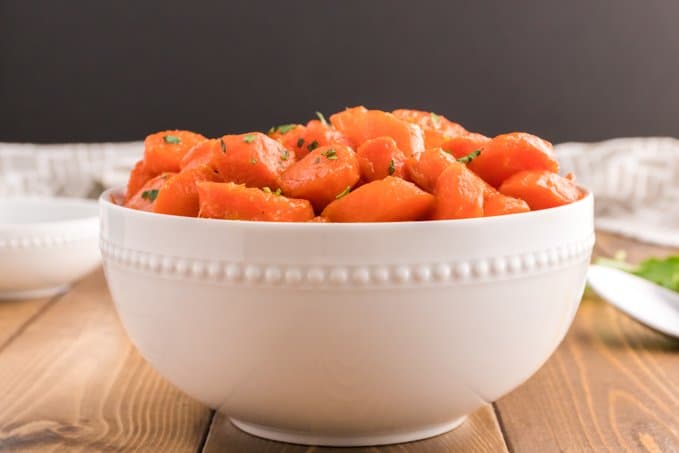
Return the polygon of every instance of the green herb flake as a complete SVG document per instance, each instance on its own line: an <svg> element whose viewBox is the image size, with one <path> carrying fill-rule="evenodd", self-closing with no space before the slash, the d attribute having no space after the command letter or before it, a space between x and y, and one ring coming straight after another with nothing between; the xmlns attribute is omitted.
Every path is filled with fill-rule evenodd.
<svg viewBox="0 0 679 453"><path fill-rule="evenodd" d="M473 160L480 155L482 150L480 149L474 151L463 157L456 159L458 163L459 162L465 164L467 164Z"/></svg>
<svg viewBox="0 0 679 453"><path fill-rule="evenodd" d="M282 195L282 190L279 186L279 188L277 188L275 192L273 193L278 196Z"/></svg>
<svg viewBox="0 0 679 453"><path fill-rule="evenodd" d="M616 268L623 271L631 273L645 279L679 293L679 255L669 256L665 258L660 258L652 257L642 261L636 266L625 261L626 254L618 252L613 259L607 258L599 258L594 262L597 264Z"/></svg>
<svg viewBox="0 0 679 453"><path fill-rule="evenodd" d="M256 138L256 135L254 134L248 134L244 136L243 139L244 142L249 144L254 142Z"/></svg>
<svg viewBox="0 0 679 453"><path fill-rule="evenodd" d="M328 160L337 160L338 158L335 149L331 148L320 154L325 156Z"/></svg>
<svg viewBox="0 0 679 453"><path fill-rule="evenodd" d="M222 153L226 153L226 146L222 138L218 141L220 142L220 146Z"/></svg>
<svg viewBox="0 0 679 453"><path fill-rule="evenodd" d="M262 190L263 192L271 194L272 192L270 188L268 187L263 187Z"/></svg>
<svg viewBox="0 0 679 453"><path fill-rule="evenodd" d="M256 158L252 158L250 161L250 164L254 165L257 164L257 160Z"/></svg>
<svg viewBox="0 0 679 453"><path fill-rule="evenodd" d="M287 161L289 157L289 151L286 149L284 149L281 155L281 158L279 158L283 161Z"/></svg>
<svg viewBox="0 0 679 453"><path fill-rule="evenodd" d="M154 202L159 194L159 190L157 189L151 189L153 190L149 190L143 191L141 195L142 199L149 200L150 202Z"/></svg>
<svg viewBox="0 0 679 453"><path fill-rule="evenodd" d="M328 123L324 116L321 112L317 111L316 110L316 115L323 125L328 125Z"/></svg>
<svg viewBox="0 0 679 453"><path fill-rule="evenodd" d="M390 162L388 169L388 173L389 175L393 175L395 171L395 163L393 159L391 159Z"/></svg>
<svg viewBox="0 0 679 453"><path fill-rule="evenodd" d="M440 123L440 116L433 112L430 112L431 119L434 126L435 127L439 127Z"/></svg>
<svg viewBox="0 0 679 453"><path fill-rule="evenodd" d="M307 148L309 151L313 151L315 149L320 145L318 143L315 139L312 143L307 146Z"/></svg>
<svg viewBox="0 0 679 453"><path fill-rule="evenodd" d="M276 132L281 134L285 134L296 127L298 125L296 124L284 124L286 125L282 125L276 126L270 129L270 132Z"/></svg>
<svg viewBox="0 0 679 453"><path fill-rule="evenodd" d="M350 193L351 189L350 185L349 187L348 185L342 192L335 197L336 199L340 199Z"/></svg>
<svg viewBox="0 0 679 453"><path fill-rule="evenodd" d="M304 140L303 138L299 138L297 141L296 145L299 149L300 148L304 145Z"/></svg>
<svg viewBox="0 0 679 453"><path fill-rule="evenodd" d="M171 144L181 144L181 139L178 137L174 135L166 135L163 137L165 142Z"/></svg>

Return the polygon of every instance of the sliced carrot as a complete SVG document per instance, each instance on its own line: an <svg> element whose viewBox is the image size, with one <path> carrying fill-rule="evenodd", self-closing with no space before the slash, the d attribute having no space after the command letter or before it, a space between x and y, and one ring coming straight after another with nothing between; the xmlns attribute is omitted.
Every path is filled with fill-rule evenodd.
<svg viewBox="0 0 679 453"><path fill-rule="evenodd" d="M192 147L207 139L203 136L193 132L181 130L169 130L152 134L146 137L144 144L145 149L144 154L144 158L145 164L149 171L158 174L165 172L178 172L183 157Z"/></svg>
<svg viewBox="0 0 679 453"><path fill-rule="evenodd" d="M559 166L550 143L536 136L527 133L515 132L497 136L485 144L480 155L469 164L469 168L494 187L499 187L502 182L514 174L524 170L545 170L558 173Z"/></svg>
<svg viewBox="0 0 679 453"><path fill-rule="evenodd" d="M398 177L389 176L385 178L368 183L330 203L321 214L333 222L375 222L408 221L419 220L427 216L434 202L434 196L423 191L413 184Z"/></svg>
<svg viewBox="0 0 679 453"><path fill-rule="evenodd" d="M174 173L164 173L147 181L125 204L126 207L139 210L148 211L153 211L154 204L162 188L168 180L176 174Z"/></svg>
<svg viewBox="0 0 679 453"><path fill-rule="evenodd" d="M351 142L355 149L368 139L384 136L390 136L396 141L398 148L402 150L407 157L419 155L424 149L424 135L422 130L419 126L400 119L392 114L378 110L368 110L364 107L359 106L336 113L329 118L335 128L344 134Z"/></svg>
<svg viewBox="0 0 679 453"><path fill-rule="evenodd" d="M304 222L310 220L315 216L311 205L307 200L289 198L256 188L247 188L246 186L233 183L199 182L197 184L200 207L199 216L203 217L220 219L266 221L295 222Z"/></svg>
<svg viewBox="0 0 679 453"><path fill-rule="evenodd" d="M286 149L278 142L258 132L236 135L227 135L221 138L220 147L223 142L225 151L215 161L216 168L224 181L244 184L250 187L267 187L276 188L278 178L287 168L291 167L295 160L294 153Z"/></svg>
<svg viewBox="0 0 679 453"><path fill-rule="evenodd" d="M150 171L146 166L143 160L139 160L136 164L130 174L127 186L127 189L125 197L125 202L129 201L144 185L148 181L158 175L155 173Z"/></svg>
<svg viewBox="0 0 679 453"><path fill-rule="evenodd" d="M398 109L391 112L398 118L420 126L424 132L425 149L437 147L441 147L444 142L451 137L461 135L466 133L466 129L459 124L451 121L441 115L430 112L408 109Z"/></svg>
<svg viewBox="0 0 679 453"><path fill-rule="evenodd" d="M406 163L406 168L409 179L418 185L419 187L428 192L433 193L437 181L440 175L447 167L456 162L455 157L439 148L425 150L418 158L410 157Z"/></svg>
<svg viewBox="0 0 679 453"><path fill-rule="evenodd" d="M455 162L445 168L438 178L434 192L435 196L435 204L432 219L456 219L478 217L483 216L483 206L485 186L474 173L463 164Z"/></svg>
<svg viewBox="0 0 679 453"><path fill-rule="evenodd" d="M405 171L405 163L406 159L404 153L398 148L394 139L390 137L378 137L364 142L358 149L356 155L358 159L361 173L362 179L368 182L384 178L391 175L400 177L404 177Z"/></svg>
<svg viewBox="0 0 679 453"><path fill-rule="evenodd" d="M317 211L320 211L338 195L348 188L354 187L360 179L359 165L355 153L349 148L342 145L330 145L315 149L281 175L279 185L285 195L297 198L303 198L309 200Z"/></svg>
<svg viewBox="0 0 679 453"><path fill-rule="evenodd" d="M537 210L560 206L574 202L581 198L583 194L574 182L555 173L543 170L527 170L515 174L504 181L500 187L500 192L506 195L522 199L529 205L532 210Z"/></svg>
<svg viewBox="0 0 679 453"><path fill-rule="evenodd" d="M446 151L452 154L456 158L462 158L479 149L483 154L485 146L491 139L483 135L475 133L468 133L466 134L456 136L445 141L441 146Z"/></svg>
<svg viewBox="0 0 679 453"><path fill-rule="evenodd" d="M222 139L209 139L197 144L186 153L181 162L180 167L182 171L206 166L216 169L226 150L226 146Z"/></svg>
<svg viewBox="0 0 679 453"><path fill-rule="evenodd" d="M304 125L298 124L287 124L271 128L267 134L267 135L282 144L284 148L294 153L296 160L298 160L308 153L304 144L304 135L307 129Z"/></svg>
<svg viewBox="0 0 679 453"><path fill-rule="evenodd" d="M159 191L153 207L154 212L158 213L182 216L197 217L199 210L199 205L198 194L196 184L200 181L221 181L220 176L211 168L207 166L203 166L185 170L167 179L165 183Z"/></svg>
<svg viewBox="0 0 679 453"><path fill-rule="evenodd" d="M346 146L351 146L352 144L346 136L329 124L324 123L318 120L310 120L307 124L301 138L296 145L301 145L295 148L296 156L301 159L314 149L323 146L338 144Z"/></svg>
<svg viewBox="0 0 679 453"><path fill-rule="evenodd" d="M504 195L501 193L494 190L486 190L484 194L483 208L484 216L494 216L517 213L526 212L530 211L530 208L524 200Z"/></svg>

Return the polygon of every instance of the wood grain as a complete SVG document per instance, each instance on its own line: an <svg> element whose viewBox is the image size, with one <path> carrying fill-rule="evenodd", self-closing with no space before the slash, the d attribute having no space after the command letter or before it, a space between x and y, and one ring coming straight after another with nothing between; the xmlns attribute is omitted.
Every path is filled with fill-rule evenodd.
<svg viewBox="0 0 679 453"><path fill-rule="evenodd" d="M540 371L521 387L499 401L496 405L507 441L511 450L520 452L583 451L633 451L666 452L679 451L679 342L663 336L644 327L591 294L584 300L571 330L555 354ZM597 253L611 255L618 249L626 250L631 260L637 261L648 256L668 254L671 250L639 244L614 235L598 234Z"/></svg>
<svg viewBox="0 0 679 453"><path fill-rule="evenodd" d="M56 301L61 296L57 296L52 299L48 298L29 300L14 300L0 301L0 350L15 338L22 330L27 325L32 321L52 302Z"/></svg>
<svg viewBox="0 0 679 453"><path fill-rule="evenodd" d="M444 435L420 441L381 447L365 448L334 448L312 447L274 442L258 438L245 433L236 428L222 415L215 416L203 452L208 453L229 452L296 453L329 452L359 452L363 453L376 452L395 453L418 452L503 452L507 450L494 413L490 406L486 406L473 413L466 422L458 428Z"/></svg>
<svg viewBox="0 0 679 453"><path fill-rule="evenodd" d="M0 449L6 451L195 451L199 448L211 414L208 409L179 392L150 368L127 340L114 312L101 271L83 281L55 303L33 322L0 353Z"/></svg>

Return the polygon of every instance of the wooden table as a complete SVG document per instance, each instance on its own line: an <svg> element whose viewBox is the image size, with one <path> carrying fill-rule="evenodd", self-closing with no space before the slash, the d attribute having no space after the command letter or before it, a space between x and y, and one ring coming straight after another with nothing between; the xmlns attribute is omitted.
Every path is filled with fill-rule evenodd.
<svg viewBox="0 0 679 453"><path fill-rule="evenodd" d="M181 393L148 366L128 341L114 311L101 270L75 285L69 293L51 299L0 303L0 449L4 451L139 451L274 452L333 451L329 449L304 447L261 440L238 431L221 416ZM415 452L477 451L549 452L554 451L635 451L664 452L679 451L679 343L643 327L589 294L586 298L567 337L546 365L525 384L493 405L478 409L463 426L448 434L419 442L358 451ZM628 251L632 260L671 252L600 233L596 253L609 255L620 248Z"/></svg>

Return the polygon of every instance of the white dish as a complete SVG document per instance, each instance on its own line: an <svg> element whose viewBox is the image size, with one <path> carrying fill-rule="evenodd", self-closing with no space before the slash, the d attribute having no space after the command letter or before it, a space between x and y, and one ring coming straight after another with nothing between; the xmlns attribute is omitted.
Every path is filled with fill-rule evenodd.
<svg viewBox="0 0 679 453"><path fill-rule="evenodd" d="M68 285L94 269L101 261L98 246L98 237L99 225L96 202L88 200L61 198L16 197L0 199L0 299L20 299L51 296L65 290Z"/></svg>
<svg viewBox="0 0 679 453"><path fill-rule="evenodd" d="M111 190L101 197L102 249L107 279L120 317L132 341L158 371L186 393L229 416L236 426L257 436L294 443L343 446L384 444L410 441L443 433L459 425L467 414L515 389L543 364L564 337L579 305L594 239L592 195L568 206L522 214L467 220L370 224L263 223L186 218L130 210L110 203Z"/></svg>

